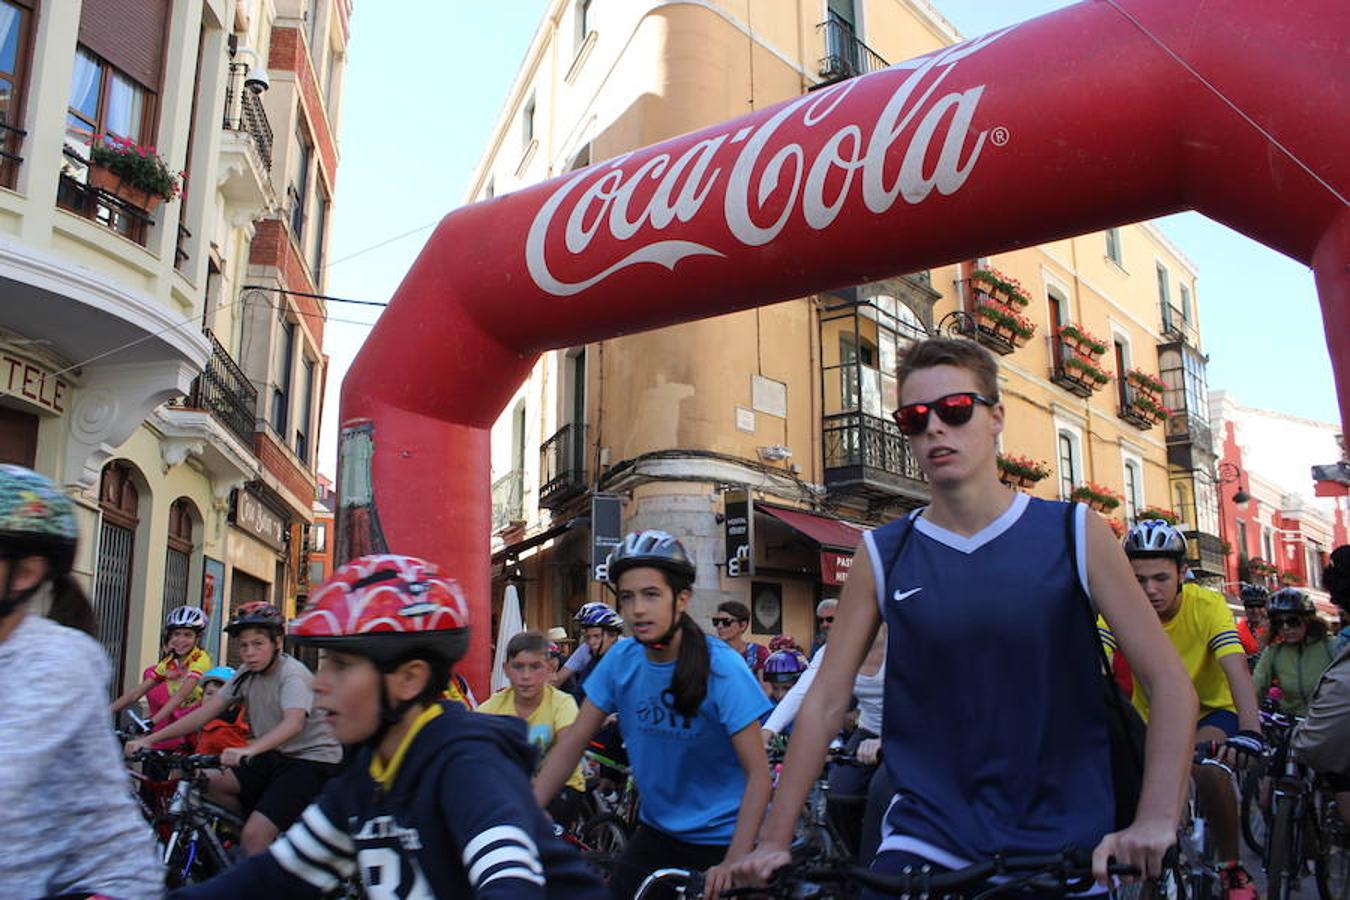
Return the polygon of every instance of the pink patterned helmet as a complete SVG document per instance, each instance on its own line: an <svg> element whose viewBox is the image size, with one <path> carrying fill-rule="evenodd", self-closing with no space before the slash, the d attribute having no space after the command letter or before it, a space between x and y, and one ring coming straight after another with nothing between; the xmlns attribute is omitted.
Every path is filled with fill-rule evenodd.
<svg viewBox="0 0 1350 900"><path fill-rule="evenodd" d="M468 602L456 581L441 575L436 566L418 558L396 555L362 556L343 565L314 593L303 614L291 622L289 633L299 643L365 656L380 664L391 664L414 657L428 656L452 663L463 657L467 649L469 622Z"/></svg>

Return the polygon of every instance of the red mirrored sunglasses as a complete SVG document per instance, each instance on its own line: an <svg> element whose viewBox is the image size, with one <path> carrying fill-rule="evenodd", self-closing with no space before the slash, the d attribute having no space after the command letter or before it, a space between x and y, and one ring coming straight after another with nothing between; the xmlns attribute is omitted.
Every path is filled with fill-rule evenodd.
<svg viewBox="0 0 1350 900"><path fill-rule="evenodd" d="M935 413L944 424L955 426L963 425L971 420L976 405L981 404L992 407L998 402L975 392L960 392L946 395L933 401L910 404L899 408L892 415L902 434L909 436L921 434L927 429L930 411Z"/></svg>

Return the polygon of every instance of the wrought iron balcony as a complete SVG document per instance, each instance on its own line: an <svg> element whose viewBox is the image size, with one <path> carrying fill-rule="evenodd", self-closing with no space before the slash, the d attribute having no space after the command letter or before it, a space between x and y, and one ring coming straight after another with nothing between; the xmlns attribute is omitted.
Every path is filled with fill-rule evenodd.
<svg viewBox="0 0 1350 900"><path fill-rule="evenodd" d="M27 135L26 131L0 120L0 185L12 188L16 182L18 170L23 160L19 153L24 139Z"/></svg>
<svg viewBox="0 0 1350 900"><path fill-rule="evenodd" d="M823 419L823 451L826 488L833 492L882 501L896 498L925 499L928 495L926 478L908 442L893 422L862 412L826 415Z"/></svg>
<svg viewBox="0 0 1350 900"><path fill-rule="evenodd" d="M541 445L540 486L539 506L554 510L587 490L585 463L586 429L584 424L568 423Z"/></svg>
<svg viewBox="0 0 1350 900"><path fill-rule="evenodd" d="M256 426L255 416L257 391L227 351L209 330L203 330L212 346L212 351L202 372L194 381L190 392L180 405L186 408L208 411L224 425L248 448L252 448Z"/></svg>
<svg viewBox="0 0 1350 900"><path fill-rule="evenodd" d="M137 243L144 245L147 241L150 228L155 224L153 218L144 210L111 192L86 183L90 162L68 146L63 149L64 162L60 176L56 201L58 206L97 222Z"/></svg>
<svg viewBox="0 0 1350 900"><path fill-rule="evenodd" d="M817 26L823 37L825 55L819 60L818 75L828 84L887 68L889 63L859 39L852 26L834 13L830 13L828 19Z"/></svg>
<svg viewBox="0 0 1350 900"><path fill-rule="evenodd" d="M1224 543L1220 537L1203 531L1192 530L1184 533L1187 540L1188 565L1198 576L1209 575L1222 575L1225 570L1225 562Z"/></svg>
<svg viewBox="0 0 1350 900"><path fill-rule="evenodd" d="M523 470L513 469L493 483L491 489L492 511L492 522L491 529L494 534L523 519Z"/></svg>
<svg viewBox="0 0 1350 900"><path fill-rule="evenodd" d="M1196 347L1199 343L1199 336L1198 332L1189 320L1183 316L1182 311L1172 304L1160 301L1161 319L1161 332L1164 338L1169 341L1178 341Z"/></svg>
<svg viewBox="0 0 1350 900"><path fill-rule="evenodd" d="M265 170L270 172L272 163L273 133L259 94L245 87L245 78L248 72L248 66L241 63L230 63L223 127L227 130L244 133L251 136Z"/></svg>
<svg viewBox="0 0 1350 900"><path fill-rule="evenodd" d="M1184 470L1208 470L1213 463L1215 454L1213 449L1212 430L1207 422L1183 408L1172 413L1166 421L1167 454L1169 464Z"/></svg>

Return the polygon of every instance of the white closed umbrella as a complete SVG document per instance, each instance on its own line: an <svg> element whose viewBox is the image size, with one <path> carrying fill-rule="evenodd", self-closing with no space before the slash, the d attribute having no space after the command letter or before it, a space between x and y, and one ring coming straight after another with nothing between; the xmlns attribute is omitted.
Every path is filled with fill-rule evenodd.
<svg viewBox="0 0 1350 900"><path fill-rule="evenodd" d="M517 588L514 584L508 584L505 590L490 685L493 694L509 685L504 670L508 642L517 634L525 630Z"/></svg>

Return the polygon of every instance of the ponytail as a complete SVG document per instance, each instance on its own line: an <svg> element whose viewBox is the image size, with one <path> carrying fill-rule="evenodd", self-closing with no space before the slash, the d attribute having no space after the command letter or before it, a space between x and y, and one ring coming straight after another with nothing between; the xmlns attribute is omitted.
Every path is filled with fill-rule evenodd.
<svg viewBox="0 0 1350 900"><path fill-rule="evenodd" d="M63 626L81 631L97 639L98 635L97 621L91 604L78 582L70 575L66 573L54 577L51 582L52 598L47 617Z"/></svg>
<svg viewBox="0 0 1350 900"><path fill-rule="evenodd" d="M697 713L708 692L708 684L710 676L710 657L705 634L696 622L685 613L681 613L678 626L682 634L675 669L668 692L671 705L676 712L688 719L692 719ZM666 578L672 589L673 597L692 587L692 582L666 571Z"/></svg>

